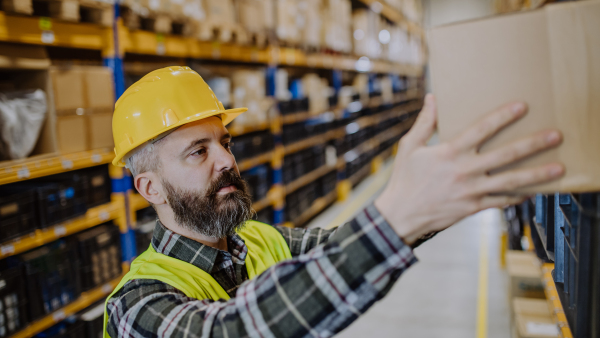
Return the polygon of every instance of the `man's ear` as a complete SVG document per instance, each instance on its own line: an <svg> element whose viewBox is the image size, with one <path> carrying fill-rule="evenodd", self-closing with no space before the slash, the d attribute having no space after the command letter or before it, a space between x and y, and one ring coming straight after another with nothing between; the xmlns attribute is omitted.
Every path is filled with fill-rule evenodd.
<svg viewBox="0 0 600 338"><path fill-rule="evenodd" d="M155 173L151 172L147 172L136 175L134 179L134 185L137 191L149 202L156 205L166 204L166 200L161 182L159 178Z"/></svg>

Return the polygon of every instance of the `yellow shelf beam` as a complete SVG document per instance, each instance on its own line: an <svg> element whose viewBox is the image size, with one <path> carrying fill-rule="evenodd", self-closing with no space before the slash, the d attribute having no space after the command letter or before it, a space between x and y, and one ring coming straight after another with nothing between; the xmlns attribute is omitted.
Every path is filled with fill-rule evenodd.
<svg viewBox="0 0 600 338"><path fill-rule="evenodd" d="M292 222L287 222L283 226L292 227L297 226L304 223L322 211L326 207L332 203L337 200L337 190L335 189L323 197L321 197L316 199L308 209L306 210Z"/></svg>
<svg viewBox="0 0 600 338"><path fill-rule="evenodd" d="M554 268L554 264L550 263L545 263L542 267L543 278L542 277L545 288L545 292L548 305L554 321L559 327L562 338L573 338L573 336L569 326L558 294L556 288L552 275L552 271Z"/></svg>
<svg viewBox="0 0 600 338"><path fill-rule="evenodd" d="M286 195L291 193L295 191L301 187L313 181L336 169L340 167L337 164L332 166L328 165L324 165L316 169L315 169L308 173L285 185L285 191Z"/></svg>
<svg viewBox="0 0 600 338"><path fill-rule="evenodd" d="M120 203L115 201L88 210L85 215L45 229L39 229L34 232L11 241L0 244L0 259L27 251L58 239L90 228L110 220L116 219L124 206Z"/></svg>
<svg viewBox="0 0 600 338"><path fill-rule="evenodd" d="M66 22L48 18L44 18L9 14L4 12L0 12L0 41L25 43L30 44L59 46L88 49L102 50L106 47L111 45L112 28L94 24Z"/></svg>
<svg viewBox="0 0 600 338"><path fill-rule="evenodd" d="M268 194L267 197L253 203L252 205L252 209L256 212L258 212L273 204L273 201L269 198Z"/></svg>
<svg viewBox="0 0 600 338"><path fill-rule="evenodd" d="M101 149L97 150L54 156L50 155L42 155L20 160L7 161L0 163L0 185L41 177L103 164L110 163L114 157L114 153L108 149Z"/></svg>
<svg viewBox="0 0 600 338"><path fill-rule="evenodd" d="M65 319L65 318L74 314L86 308L107 296L118 284L122 277L121 275L119 277L103 285L86 292L83 292L79 298L73 302L45 317L30 324L24 329L12 335L11 338L24 338L31 337L49 328Z"/></svg>
<svg viewBox="0 0 600 338"><path fill-rule="evenodd" d="M250 169L258 165L270 162L272 160L274 153L273 151L270 151L263 154L247 159L241 160L238 164L238 168L240 172L243 171Z"/></svg>

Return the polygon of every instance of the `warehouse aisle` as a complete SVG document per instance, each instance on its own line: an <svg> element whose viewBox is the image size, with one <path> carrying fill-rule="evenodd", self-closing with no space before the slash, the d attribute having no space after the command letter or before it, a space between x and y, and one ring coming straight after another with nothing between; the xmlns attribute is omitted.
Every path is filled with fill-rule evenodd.
<svg viewBox="0 0 600 338"><path fill-rule="evenodd" d="M508 288L506 275L499 267L499 241L501 225L500 210L488 210L466 219L435 237L415 250L420 262L409 270L394 287L386 298L376 305L364 316L339 335L342 338L366 337L455 338L477 337L502 338L510 337L509 332ZM329 226L333 223L340 224L344 221L344 217L339 217L342 212L347 219L363 205L370 203L381 189L376 189L389 175L391 167L391 160L378 173L367 178L354 190L350 198L344 203L335 204L314 220L309 226ZM480 277L484 277L481 284L489 291L478 297ZM487 252L488 260L479 261L483 251ZM489 272L480 276L480 269Z"/></svg>

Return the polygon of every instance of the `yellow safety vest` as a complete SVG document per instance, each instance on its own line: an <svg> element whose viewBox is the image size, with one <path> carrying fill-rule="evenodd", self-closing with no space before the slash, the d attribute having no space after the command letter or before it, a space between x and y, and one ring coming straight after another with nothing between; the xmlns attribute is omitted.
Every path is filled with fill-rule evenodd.
<svg viewBox="0 0 600 338"><path fill-rule="evenodd" d="M110 298L122 288L128 281L136 279L147 279L158 280L174 287L183 292L186 296L197 299L228 300L229 296L210 274L191 264L156 252L151 245L145 252L140 255L132 262L130 270L123 278L111 294L106 298L104 316L104 338L110 338L107 332L108 316L106 309L106 304ZM247 222L244 228L237 233L244 240L248 250L245 262L249 278L257 276L276 263L291 258L290 250L282 235L272 226L252 220Z"/></svg>

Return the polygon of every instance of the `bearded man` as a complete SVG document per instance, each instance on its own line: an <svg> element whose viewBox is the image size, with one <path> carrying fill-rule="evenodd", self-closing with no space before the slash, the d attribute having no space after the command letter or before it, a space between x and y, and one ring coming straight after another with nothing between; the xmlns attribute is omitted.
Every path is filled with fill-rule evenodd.
<svg viewBox="0 0 600 338"><path fill-rule="evenodd" d="M152 72L130 87L117 102L113 119L116 158L112 164L129 167L133 175L135 188L156 210L158 217L150 248L133 261L131 269L106 301L104 337L328 337L340 332L386 294L404 271L416 262L412 249L416 244L467 216L484 209L522 202L523 198L505 192L559 178L565 171L561 164L553 163L535 168L488 174L494 170L558 145L562 134L552 130L544 131L487 153L478 153L481 144L506 126L522 117L528 109L524 103L514 102L501 107L455 139L435 146L425 146L437 126L434 96L428 95L416 123L400 142L391 177L382 194L347 223L333 230L283 228L252 221L251 198L230 149L231 137L225 126L246 109L225 110L199 75L186 67L171 67Z"/></svg>

